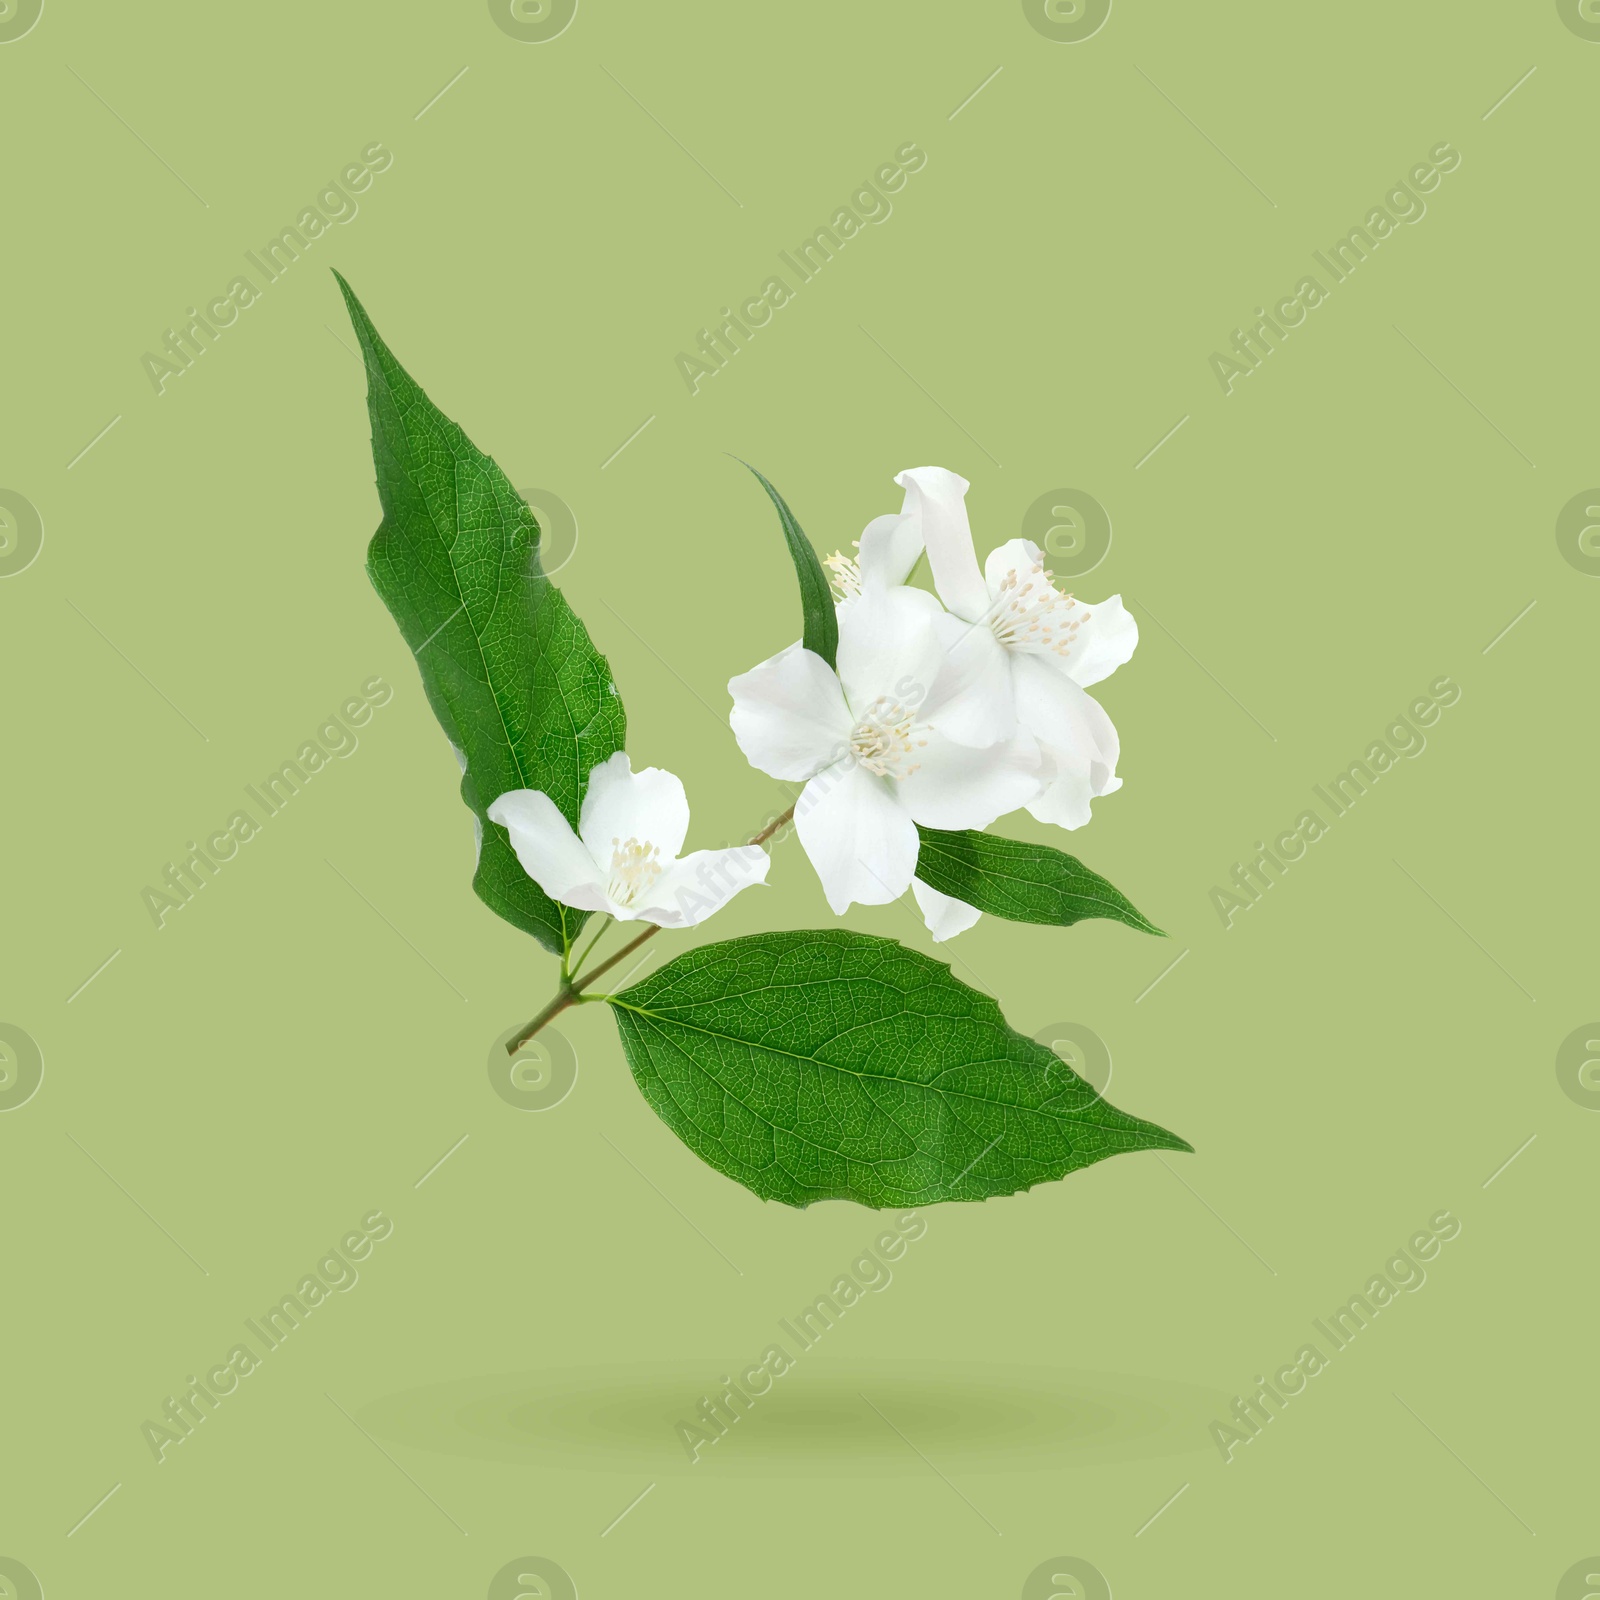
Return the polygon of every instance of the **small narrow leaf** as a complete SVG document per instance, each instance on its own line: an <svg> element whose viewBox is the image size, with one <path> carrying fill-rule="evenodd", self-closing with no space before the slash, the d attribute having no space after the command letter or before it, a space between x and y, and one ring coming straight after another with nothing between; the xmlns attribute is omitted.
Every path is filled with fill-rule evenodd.
<svg viewBox="0 0 1600 1600"><path fill-rule="evenodd" d="M1076 859L1051 847L1011 840L977 831L946 832L919 827L920 843L916 876L930 887L992 915L1019 922L1065 926L1090 918L1112 918L1138 930L1164 937L1164 932L1144 917L1120 891Z"/></svg>
<svg viewBox="0 0 1600 1600"><path fill-rule="evenodd" d="M798 579L802 603L804 647L821 657L832 669L837 667L838 628L834 600L825 572L813 546L783 499L764 475L742 461L760 482L778 511L781 526Z"/></svg>
<svg viewBox="0 0 1600 1600"><path fill-rule="evenodd" d="M887 939L839 930L761 934L696 948L610 999L633 1074L650 1106L701 1159L762 1197L797 1206L838 1198L880 1209L1012 1194L1126 1151L1191 1148L1183 1139L1111 1107L1048 1048L1010 1028L994 1001L956 980L948 967Z"/></svg>
<svg viewBox="0 0 1600 1600"><path fill-rule="evenodd" d="M500 468L430 401L385 345L347 283L338 278L365 360L374 457L383 519L368 548L368 573L416 659L429 702L462 763L461 796L478 820L481 849L472 887L491 909L556 952L575 935L585 916L550 900L523 871L502 828L486 819L487 806L506 791L528 787L548 792L574 826L587 773L624 745L625 718L608 665L539 563L539 524Z"/></svg>

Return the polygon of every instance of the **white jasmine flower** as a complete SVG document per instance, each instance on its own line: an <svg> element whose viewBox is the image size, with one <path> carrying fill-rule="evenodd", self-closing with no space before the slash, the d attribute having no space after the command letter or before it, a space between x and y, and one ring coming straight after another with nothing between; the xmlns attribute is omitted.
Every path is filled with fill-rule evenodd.
<svg viewBox="0 0 1600 1600"><path fill-rule="evenodd" d="M965 505L968 481L944 468L926 467L902 471L895 480L906 491L902 511L870 522L853 558L837 553L828 560L843 617L865 591L900 592L922 551L927 551L936 589L947 610L934 619L947 659L941 725L948 738L970 746L1031 736L1041 754L1038 791L1023 803L1037 819L1074 829L1091 820L1090 800L1122 786L1114 771L1121 750L1114 725L1086 690L1131 657L1139 635L1119 596L1092 606L1058 590L1037 546L1020 538L998 547L979 570ZM971 928L981 913L915 879L911 886L936 943Z"/></svg>
<svg viewBox="0 0 1600 1600"><path fill-rule="evenodd" d="M673 928L697 924L749 885L765 882L770 858L760 846L698 851L679 857L689 824L689 808L681 780L663 769L648 768L634 774L627 753L619 751L590 772L576 833L548 794L534 790L516 790L499 796L488 808L489 819L507 829L513 849L525 871L551 899L587 911L607 912L619 920L642 920Z"/></svg>
<svg viewBox="0 0 1600 1600"><path fill-rule="evenodd" d="M960 744L945 725L944 713L963 692L961 673L949 662L936 630L942 613L931 595L889 583L903 578L916 554L904 517L878 518L863 534L860 559L837 558L832 566L844 597L839 607L838 672L799 642L731 682L733 734L751 765L781 780L806 782L795 809L795 828L836 914L855 902L884 905L900 897L912 883L918 854L917 824L943 829L981 828L1038 793L1039 750L1020 727L1002 741L991 728Z"/></svg>
<svg viewBox="0 0 1600 1600"><path fill-rule="evenodd" d="M992 551L981 571L978 565L964 501L969 482L944 468L926 467L901 472L895 480L907 491L892 554L875 573L877 581L903 584L919 549L926 547L936 589L948 612L937 624L962 686L955 704L946 709L946 726L953 736L969 738L979 729L1006 734L1015 722L1038 742L1043 758L1040 793L1024 803L1035 818L1074 830L1091 820L1090 799L1116 791L1122 781L1114 774L1121 747L1111 719L1086 691L1132 657L1139 631L1117 594L1098 604L1084 603L1057 588L1037 544L1016 538Z"/></svg>

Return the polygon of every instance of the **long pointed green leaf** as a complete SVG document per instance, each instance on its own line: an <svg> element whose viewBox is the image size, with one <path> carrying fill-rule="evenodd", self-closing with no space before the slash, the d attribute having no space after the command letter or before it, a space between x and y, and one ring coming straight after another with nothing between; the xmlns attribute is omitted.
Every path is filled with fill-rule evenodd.
<svg viewBox="0 0 1600 1600"><path fill-rule="evenodd" d="M837 666L838 630L834 600L825 572L813 546L784 500L764 475L747 463L742 462L760 482L778 511L782 529L797 576L802 603L804 647L821 657L833 669Z"/></svg>
<svg viewBox="0 0 1600 1600"><path fill-rule="evenodd" d="M523 873L503 829L487 820L487 806L509 789L530 788L548 792L574 826L588 772L624 745L625 717L608 665L567 603L540 569L537 520L499 467L433 404L387 348L348 284L336 274L360 344L368 377L374 459L383 519L368 548L367 571L416 659L429 702L462 763L461 796L478 820L481 843L472 887L491 909L556 952L576 934L584 915L554 903Z"/></svg>
<svg viewBox="0 0 1600 1600"><path fill-rule="evenodd" d="M1090 918L1108 918L1153 935L1166 936L1115 887L1071 856L1050 847L1006 839L978 831L946 832L919 827L920 843L916 876L930 887L992 915L1027 923L1065 926Z"/></svg>
<svg viewBox="0 0 1600 1600"><path fill-rule="evenodd" d="M1012 1194L1126 1151L1191 1148L1184 1140L1108 1104L1049 1049L1011 1029L993 1000L956 980L947 966L889 940L839 929L755 935L693 949L610 999L633 1074L650 1106L705 1162L765 1198L800 1207L822 1199L848 1199L876 1209Z"/></svg>

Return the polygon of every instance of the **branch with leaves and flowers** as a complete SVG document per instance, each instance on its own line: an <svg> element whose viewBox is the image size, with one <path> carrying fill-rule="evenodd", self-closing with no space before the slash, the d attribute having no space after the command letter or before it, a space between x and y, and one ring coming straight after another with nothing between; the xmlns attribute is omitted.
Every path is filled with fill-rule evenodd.
<svg viewBox="0 0 1600 1600"><path fill-rule="evenodd" d="M762 1197L798 1206L837 1197L881 1209L1012 1194L1126 1151L1191 1148L1180 1137L1114 1108L1043 1045L1010 1028L995 1001L957 980L947 966L889 939L839 928L765 933L693 947L617 993L594 986L660 931L695 927L769 873L768 841L790 821L836 915L914 895L935 942L969 929L982 914L1056 927L1099 916L1159 935L1119 890L1067 854L983 831L1014 809L1071 830L1090 821L1092 800L1119 788L1117 731L1088 690L1132 657L1139 633L1118 597L1088 605L1060 591L1033 543L1016 538L977 562L959 475L933 466L901 472L902 510L869 521L852 555L821 560L778 491L762 475L799 581L803 638L729 683L733 737L753 767L801 789L794 805L735 848L683 852L691 817L682 782L661 768L631 769L621 699L607 663L540 564L538 523L499 467L433 404L394 357L341 277L366 367L381 523L368 548L368 573L417 659L425 693L456 753L479 842L473 889L490 908L560 958L556 994L507 1045L513 1052L569 1007L602 1002L612 1010L635 1082L658 1115L701 1159ZM626 922L645 926L591 966L601 941ZM908 583L926 556L936 594Z"/></svg>

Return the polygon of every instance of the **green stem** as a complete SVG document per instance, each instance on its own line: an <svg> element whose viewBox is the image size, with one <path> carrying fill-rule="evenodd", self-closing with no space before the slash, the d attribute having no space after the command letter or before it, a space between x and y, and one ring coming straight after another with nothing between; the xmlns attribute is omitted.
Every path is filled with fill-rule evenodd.
<svg viewBox="0 0 1600 1600"><path fill-rule="evenodd" d="M556 1016L566 1009L584 999L583 991L662 930L659 924L650 924L636 937L582 978L574 979L564 972L562 984L553 998L518 1034L506 1047L508 1055L514 1055ZM792 805L748 841L750 845L762 845L793 818L794 809ZM584 953L585 959L595 940Z"/></svg>
<svg viewBox="0 0 1600 1600"><path fill-rule="evenodd" d="M606 914L601 920L597 930L587 945L565 975L569 982L575 977L597 944L614 920L610 914Z"/></svg>

